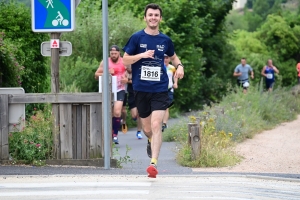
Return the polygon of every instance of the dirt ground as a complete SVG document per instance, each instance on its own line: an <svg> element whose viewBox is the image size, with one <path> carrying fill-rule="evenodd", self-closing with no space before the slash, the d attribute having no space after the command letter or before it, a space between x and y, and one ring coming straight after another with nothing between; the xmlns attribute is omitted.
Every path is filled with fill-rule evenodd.
<svg viewBox="0 0 300 200"><path fill-rule="evenodd" d="M279 173L300 174L300 115L298 115L297 120L291 122L283 123L271 130L265 131L256 135L253 139L249 139L237 145L236 152L245 158L242 161L242 162L233 167L215 168L194 168L193 171L214 172L242 172L265 173Z"/></svg>

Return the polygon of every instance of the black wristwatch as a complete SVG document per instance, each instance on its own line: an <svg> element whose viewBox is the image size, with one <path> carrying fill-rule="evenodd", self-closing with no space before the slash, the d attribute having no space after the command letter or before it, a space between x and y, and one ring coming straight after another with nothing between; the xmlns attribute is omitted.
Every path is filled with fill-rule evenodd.
<svg viewBox="0 0 300 200"><path fill-rule="evenodd" d="M179 67L177 66L182 66L184 69L184 67L181 63L177 65L176 69Z"/></svg>

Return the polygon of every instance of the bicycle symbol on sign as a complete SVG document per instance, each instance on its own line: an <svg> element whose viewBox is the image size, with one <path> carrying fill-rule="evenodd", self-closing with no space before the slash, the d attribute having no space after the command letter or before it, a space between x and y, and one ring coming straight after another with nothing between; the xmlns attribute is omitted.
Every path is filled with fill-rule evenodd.
<svg viewBox="0 0 300 200"><path fill-rule="evenodd" d="M61 15L60 11L56 12L58 13L58 16L52 21L52 25L55 26L61 25L66 26L70 25L69 24L69 21L68 20L63 18L62 13Z"/></svg>

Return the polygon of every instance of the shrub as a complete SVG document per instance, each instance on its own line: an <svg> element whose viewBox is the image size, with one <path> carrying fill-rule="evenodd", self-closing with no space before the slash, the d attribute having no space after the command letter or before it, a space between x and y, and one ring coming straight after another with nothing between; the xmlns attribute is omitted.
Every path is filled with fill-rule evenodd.
<svg viewBox="0 0 300 200"><path fill-rule="evenodd" d="M263 92L262 85L249 88L247 94L243 94L240 88L234 90L218 104L211 104L211 106L205 106L203 111L197 113L189 118L191 122L199 121L202 128L201 135L201 154L200 158L196 160L192 160L191 153L191 148L187 141L188 135L187 124L189 121L185 118L181 119L179 123L168 129L164 133L163 137L164 141L175 141L179 142L181 147L178 152L177 157L177 162L184 166L197 167L219 167L233 165L240 161L240 157L236 155L232 148L236 142L240 142L247 138L252 138L255 134L267 129L271 129L280 123L295 119L297 114L300 113L300 99L292 94L291 90L284 88L278 88L272 92Z"/></svg>
<svg viewBox="0 0 300 200"><path fill-rule="evenodd" d="M41 164L43 160L47 159L51 157L52 147L52 129L53 119L51 115L50 106L46 106L44 111L34 111L34 113L28 121L26 121L26 126L21 130L17 132L13 132L9 134L9 152L11 157L16 161L20 161L24 162L28 164Z"/></svg>
<svg viewBox="0 0 300 200"><path fill-rule="evenodd" d="M171 141L178 141L180 144L181 148L180 148L176 157L178 163L184 166L195 167L215 167L230 166L236 164L241 159L232 151L232 147L234 147L234 143L230 138L234 135L230 132L226 132L223 130L217 132L215 125L215 118L210 117L208 118L202 118L200 124L202 128L201 135L201 153L199 158L195 160L192 159L192 153L191 148L187 141L188 136L187 123L188 122L185 118L185 123L176 124L175 126L170 129L166 129L166 134L164 134L164 140ZM196 117L192 116L190 121L195 122L194 118ZM208 117L207 113L204 114Z"/></svg>

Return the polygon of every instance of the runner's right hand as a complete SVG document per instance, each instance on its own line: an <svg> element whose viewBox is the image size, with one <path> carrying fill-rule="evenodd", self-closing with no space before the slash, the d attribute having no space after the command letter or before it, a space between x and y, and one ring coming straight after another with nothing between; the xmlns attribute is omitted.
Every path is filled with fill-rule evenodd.
<svg viewBox="0 0 300 200"><path fill-rule="evenodd" d="M115 69L111 68L109 69L109 73L113 75L114 74L114 70Z"/></svg>
<svg viewBox="0 0 300 200"><path fill-rule="evenodd" d="M153 55L154 57L154 51L156 50L149 50L143 53L141 53L142 58L153 58L154 59Z"/></svg>

